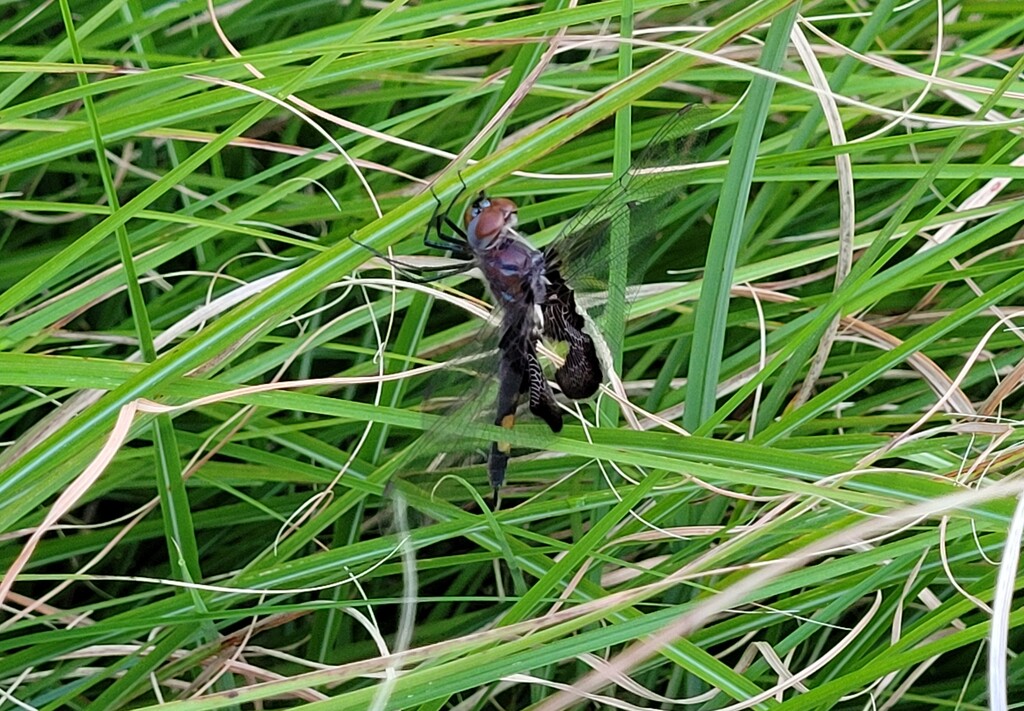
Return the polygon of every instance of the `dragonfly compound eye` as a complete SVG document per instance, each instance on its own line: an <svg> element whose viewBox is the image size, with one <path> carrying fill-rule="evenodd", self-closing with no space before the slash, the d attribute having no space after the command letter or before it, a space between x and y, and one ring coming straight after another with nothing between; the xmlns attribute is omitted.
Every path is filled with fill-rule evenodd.
<svg viewBox="0 0 1024 711"><path fill-rule="evenodd" d="M491 206L491 201L482 193L481 193L468 207L464 216L464 223L468 225L471 220L481 214L482 211Z"/></svg>
<svg viewBox="0 0 1024 711"><path fill-rule="evenodd" d="M485 243L498 238L504 233L506 229L515 227L517 210L516 206L511 200L499 198L494 200L476 201L467 213L466 229L471 238L476 240L478 244ZM474 214L476 208L479 203L481 209Z"/></svg>

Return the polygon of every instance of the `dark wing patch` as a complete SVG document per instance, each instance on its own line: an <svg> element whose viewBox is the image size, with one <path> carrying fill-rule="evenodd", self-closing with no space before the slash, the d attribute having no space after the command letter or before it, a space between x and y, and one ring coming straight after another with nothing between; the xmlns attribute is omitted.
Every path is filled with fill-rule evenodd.
<svg viewBox="0 0 1024 711"><path fill-rule="evenodd" d="M596 393L603 379L602 373L593 338L583 330L585 323L576 303L574 293L561 276L556 253L549 251L546 272L548 283L547 296L542 308L544 322L543 333L549 339L565 343L568 349L562 366L556 370L555 379L564 394L571 399L585 399Z"/></svg>

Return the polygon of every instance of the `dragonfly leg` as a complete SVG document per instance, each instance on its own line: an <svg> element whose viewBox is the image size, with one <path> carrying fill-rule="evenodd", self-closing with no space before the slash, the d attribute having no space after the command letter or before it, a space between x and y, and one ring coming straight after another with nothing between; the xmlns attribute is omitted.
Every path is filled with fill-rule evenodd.
<svg viewBox="0 0 1024 711"><path fill-rule="evenodd" d="M406 264L383 253L376 249L349 236L350 240L360 247L393 266L403 277L415 283L422 284L431 283L452 275L465 272L473 266L472 261L468 260L462 263L436 269L428 276L423 276L422 269L413 265Z"/></svg>
<svg viewBox="0 0 1024 711"><path fill-rule="evenodd" d="M457 203L468 190L468 187L465 182L460 171L457 174L461 187L447 207L444 211L444 215L449 215ZM440 203L439 198L438 201Z"/></svg>
<svg viewBox="0 0 1024 711"><path fill-rule="evenodd" d="M436 193L431 183L430 190L436 204L432 223L438 214L449 215L457 202L468 189L460 171L457 173L461 187L446 208L443 203Z"/></svg>
<svg viewBox="0 0 1024 711"><path fill-rule="evenodd" d="M456 274L464 273L473 266L472 262L465 262L452 266L438 269L428 276L424 276L406 271L399 270L403 277L414 283L421 284L429 284ZM391 264L395 264L395 260L391 260Z"/></svg>
<svg viewBox="0 0 1024 711"><path fill-rule="evenodd" d="M462 257L468 258L472 256L472 252L468 246L468 238L464 230L445 214L437 214L434 219L434 224L424 237L424 244L433 248L450 251ZM446 226L455 236L443 232Z"/></svg>
<svg viewBox="0 0 1024 711"><path fill-rule="evenodd" d="M461 257L468 257L472 255L469 249L467 236L463 229L453 220L449 216L455 205L468 188L459 173L461 187L446 208L431 185L431 193L435 200L436 206L423 238L424 244L431 247L455 252ZM446 227L451 233L445 232Z"/></svg>

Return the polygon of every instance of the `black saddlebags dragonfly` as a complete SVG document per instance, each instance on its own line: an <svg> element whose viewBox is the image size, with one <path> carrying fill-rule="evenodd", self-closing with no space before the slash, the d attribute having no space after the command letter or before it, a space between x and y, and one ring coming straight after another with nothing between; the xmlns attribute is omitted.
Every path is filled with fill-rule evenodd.
<svg viewBox="0 0 1024 711"><path fill-rule="evenodd" d="M498 385L495 424L511 430L521 398L525 395L531 412L542 419L555 434L562 430L563 418L538 356L537 347L542 338L565 345L564 361L554 374L559 389L566 397L576 400L588 398L596 393L604 377L593 338L584 330L585 322L576 303L574 293L562 277L560 253L552 246L539 251L517 232L517 206L507 198L489 198L481 192L465 210L462 228L449 218L446 212L434 215L434 237L425 240L429 246L445 249L466 262L466 269L474 266L479 269L501 314L497 379ZM488 459L488 478L496 497L504 480L510 451L509 443L493 442Z"/></svg>
<svg viewBox="0 0 1024 711"><path fill-rule="evenodd" d="M488 374L496 380L496 406L494 424L510 430L524 396L531 413L543 420L554 434L562 431L563 415L537 352L541 340L560 344L564 359L553 375L559 391L567 398L578 401L595 395L605 377L595 342L571 285L584 280L590 290L606 289L608 266L616 257L629 259L630 284L642 276L647 260L640 253L653 254L650 242L659 226L659 211L681 191L685 181L670 168L685 165L709 117L705 109L688 107L676 113L659 129L625 175L616 180L565 226L559 236L547 247L536 249L517 230L517 205L510 199L489 197L481 192L471 201L459 222L449 216L461 193L445 208L440 201L424 241L427 246L449 252L458 262L421 281L429 281L478 268L500 314L496 370ZM488 478L497 505L499 491L505 479L511 444L494 440L488 456ZM614 225L626 225L630 233L628 255L611 255L609 234ZM406 274L412 269L371 249Z"/></svg>

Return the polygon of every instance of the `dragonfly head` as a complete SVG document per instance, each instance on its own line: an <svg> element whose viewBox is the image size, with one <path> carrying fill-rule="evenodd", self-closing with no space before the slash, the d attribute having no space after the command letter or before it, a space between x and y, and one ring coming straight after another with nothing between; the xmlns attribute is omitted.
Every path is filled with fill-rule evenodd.
<svg viewBox="0 0 1024 711"><path fill-rule="evenodd" d="M517 224L517 206L511 200L503 198L488 198L482 192L469 206L464 215L464 223L471 246L475 249L487 249L494 245L507 229L514 229Z"/></svg>

